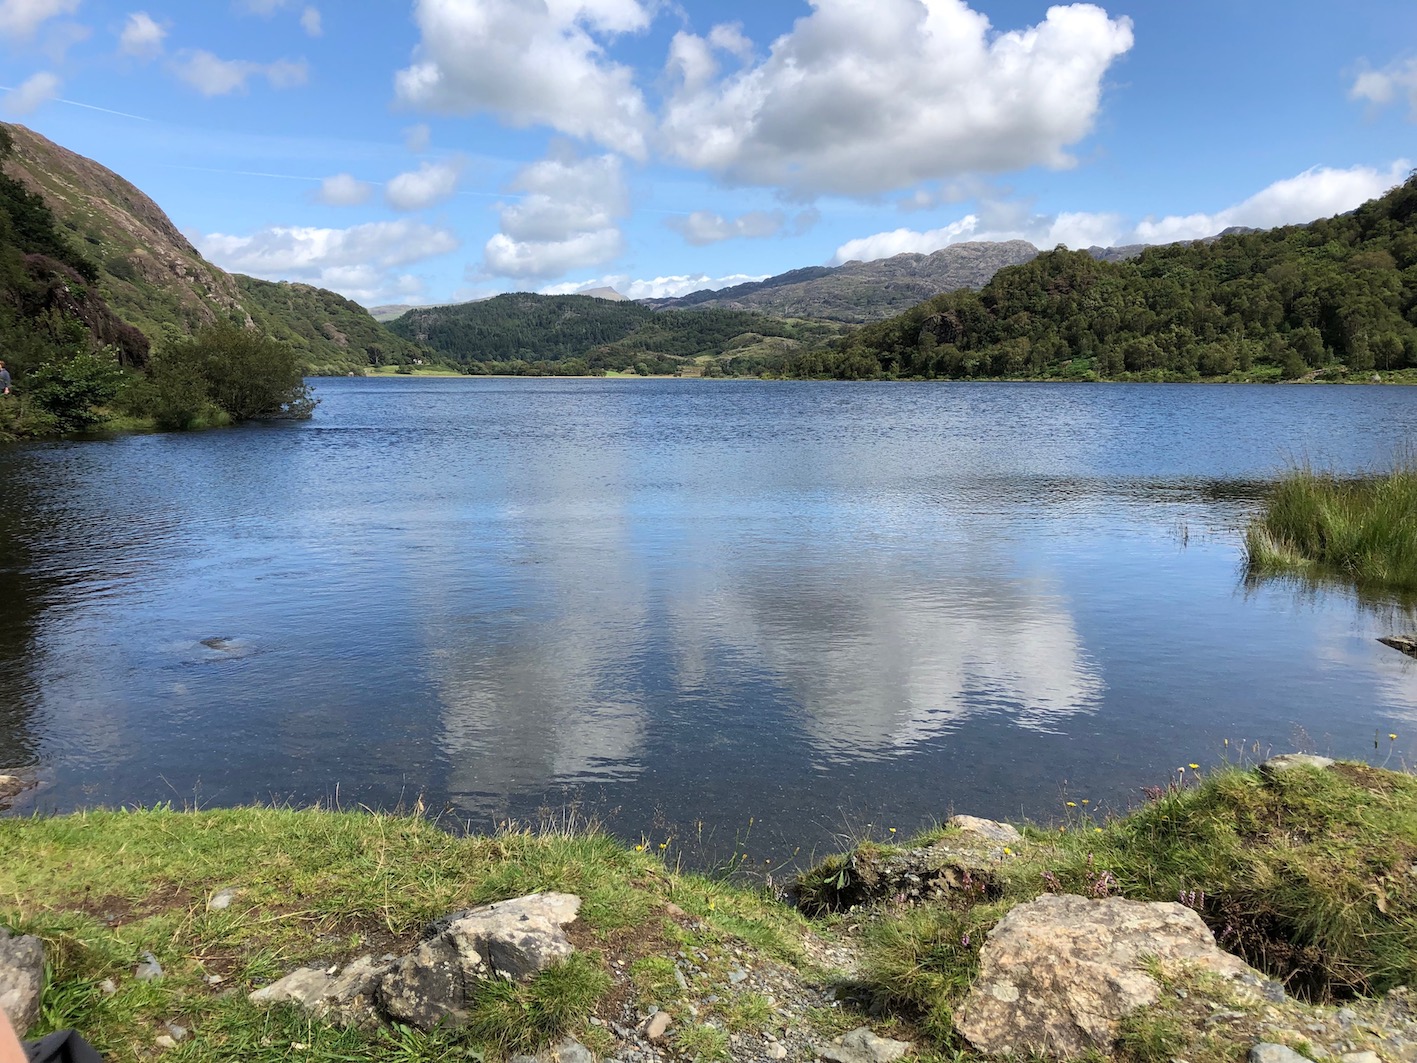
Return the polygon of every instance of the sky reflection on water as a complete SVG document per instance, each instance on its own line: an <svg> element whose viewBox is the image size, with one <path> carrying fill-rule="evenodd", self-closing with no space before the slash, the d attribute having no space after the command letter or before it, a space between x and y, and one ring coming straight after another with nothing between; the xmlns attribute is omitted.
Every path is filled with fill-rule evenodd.
<svg viewBox="0 0 1417 1063"><path fill-rule="evenodd" d="M1351 594L1242 584L1237 530L1286 456L1309 454L1353 469L1381 464L1417 425L1413 389L720 384L702 381L320 381L324 404L311 424L8 448L0 524L0 767L36 764L46 783L33 800L42 809L136 802L344 801L388 807L420 796L478 824L582 800L626 833L705 820L728 837L753 819L768 850L827 843L845 816L913 827L952 808L990 815L1053 815L1065 789L1119 807L1184 761L1214 761L1228 738L1288 749L1303 731L1328 752L1370 754L1373 732L1417 725L1417 664L1371 641L1401 618L1355 607Z"/></svg>

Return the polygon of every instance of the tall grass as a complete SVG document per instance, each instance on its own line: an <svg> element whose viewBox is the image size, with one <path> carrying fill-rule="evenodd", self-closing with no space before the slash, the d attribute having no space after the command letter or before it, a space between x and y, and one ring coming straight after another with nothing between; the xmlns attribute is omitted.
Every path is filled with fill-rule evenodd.
<svg viewBox="0 0 1417 1063"><path fill-rule="evenodd" d="M1305 465L1290 471L1273 489L1264 512L1246 530L1247 567L1252 575L1270 575L1294 572L1345 577L1360 585L1417 592L1417 456L1407 455L1400 459L1391 471L1370 477L1346 478Z"/></svg>

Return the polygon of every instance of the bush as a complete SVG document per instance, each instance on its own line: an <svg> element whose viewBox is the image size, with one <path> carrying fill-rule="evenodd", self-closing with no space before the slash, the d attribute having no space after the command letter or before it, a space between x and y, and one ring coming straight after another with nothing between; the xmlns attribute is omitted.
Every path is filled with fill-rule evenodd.
<svg viewBox="0 0 1417 1063"><path fill-rule="evenodd" d="M304 380L296 353L291 347L255 331L224 323L209 327L185 340L178 341L154 358L147 398L147 411L166 427L186 427L194 421L208 419L212 407L237 421L261 418L309 418L316 404Z"/></svg>
<svg viewBox="0 0 1417 1063"><path fill-rule="evenodd" d="M109 352L79 353L64 361L46 361L24 380L26 397L53 420L55 430L64 433L80 431L91 428L103 420L103 415L95 408L113 401L124 385L125 374Z"/></svg>

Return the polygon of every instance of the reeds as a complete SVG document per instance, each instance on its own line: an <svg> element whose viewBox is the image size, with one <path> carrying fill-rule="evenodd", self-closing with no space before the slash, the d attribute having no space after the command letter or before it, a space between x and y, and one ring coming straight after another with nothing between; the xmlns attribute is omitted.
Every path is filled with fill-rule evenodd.
<svg viewBox="0 0 1417 1063"><path fill-rule="evenodd" d="M1406 455L1387 473L1351 479L1303 465L1286 474L1274 487L1265 510L1246 530L1246 562L1251 575L1294 573L1341 576L1361 586L1382 587L1402 591L1417 591L1417 457Z"/></svg>

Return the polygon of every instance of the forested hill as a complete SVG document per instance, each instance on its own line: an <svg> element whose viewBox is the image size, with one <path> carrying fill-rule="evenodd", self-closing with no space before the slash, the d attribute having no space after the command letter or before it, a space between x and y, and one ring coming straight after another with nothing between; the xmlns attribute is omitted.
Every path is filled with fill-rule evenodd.
<svg viewBox="0 0 1417 1063"><path fill-rule="evenodd" d="M818 323L792 322L741 311L718 310L657 312L642 305L582 295L555 296L515 293L470 303L412 310L387 326L399 336L428 347L439 356L466 364L470 370L523 372L540 365L545 371L572 374L639 367L654 373L675 372L686 360L735 353L743 360L765 359L780 362L782 354L831 337L839 329Z"/></svg>
<svg viewBox="0 0 1417 1063"><path fill-rule="evenodd" d="M1130 262L1100 262L1086 252L1052 251L1022 265L1003 269L979 292L959 291L938 296L893 319L861 328L827 351L802 353L789 362L788 374L852 379L882 377L1026 377L1155 379L1240 378L1298 378L1318 369L1330 376L1417 367L1417 174L1403 184L1350 213L1307 225L1228 235L1212 242L1151 247Z"/></svg>

